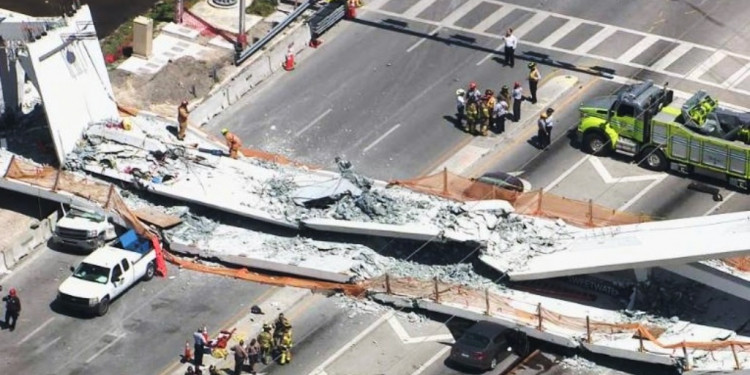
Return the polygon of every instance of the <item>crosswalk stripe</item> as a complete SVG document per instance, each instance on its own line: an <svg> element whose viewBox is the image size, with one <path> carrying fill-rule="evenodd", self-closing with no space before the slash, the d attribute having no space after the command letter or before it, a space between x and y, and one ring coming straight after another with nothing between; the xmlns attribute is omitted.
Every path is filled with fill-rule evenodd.
<svg viewBox="0 0 750 375"><path fill-rule="evenodd" d="M420 0L402 14L406 17L415 17L426 9L437 0Z"/></svg>
<svg viewBox="0 0 750 375"><path fill-rule="evenodd" d="M584 42L579 45L573 52L576 53L587 53L615 33L618 29L611 27L606 27L599 30L599 31Z"/></svg>
<svg viewBox="0 0 750 375"><path fill-rule="evenodd" d="M650 68L657 71L661 71L664 70L684 55L694 47L684 43L679 44L668 53L660 59L653 64L652 64Z"/></svg>
<svg viewBox="0 0 750 375"><path fill-rule="evenodd" d="M539 43L540 46L545 47L551 47L569 33L583 23L579 20L573 19L568 19L566 23L559 28L553 32L546 38Z"/></svg>
<svg viewBox="0 0 750 375"><path fill-rule="evenodd" d="M512 5L504 5L498 9L472 28L473 31L483 32L492 26L498 21L506 16L511 12L518 8Z"/></svg>
<svg viewBox="0 0 750 375"><path fill-rule="evenodd" d="M638 42L618 57L618 60L630 62L655 43L660 40L660 37L653 35L649 35Z"/></svg>
<svg viewBox="0 0 750 375"><path fill-rule="evenodd" d="M520 39L527 33L532 30L541 23L549 17L549 14L544 12L537 12L528 20L514 30L514 34ZM520 42L523 43L522 39Z"/></svg>
<svg viewBox="0 0 750 375"><path fill-rule="evenodd" d="M380 9L383 5L389 1L390 0L370 0L365 3L364 8L370 10L375 10Z"/></svg>
<svg viewBox="0 0 750 375"><path fill-rule="evenodd" d="M727 88L718 83L698 78L693 75L688 76L664 69L681 58L688 51L694 47L714 50L716 49L693 43L666 37L660 37L662 41L677 43L676 47L650 67L645 65L608 57L584 53L579 56L638 69L646 69L675 79L688 79L692 81L710 87ZM566 19L567 22L542 41L538 43L522 40L518 42L522 45L547 49L554 52L571 53L570 49L556 47L553 45L582 23L607 27L614 27L596 22L554 14L558 18ZM448 27L451 29L497 40L503 40L500 35L479 31L454 25L450 25L445 22L439 22L413 18L409 20L428 25ZM369 9L375 13L396 18L406 18L401 14L379 9ZM750 95L750 90L734 86L728 88L733 92L745 95ZM733 52L723 50L719 51L726 56L731 56L746 60L750 58ZM615 29L645 37L652 35L638 31L615 27ZM544 14L536 9L521 6L517 6L518 9L527 10ZM486 2L493 3L505 6L508 4L494 0L482 0ZM711 63L705 69L710 69L715 63ZM486 56L478 65L490 58ZM468 10L459 15L463 16ZM698 77L706 72L704 70ZM476 1L470 4L475 5Z"/></svg>
<svg viewBox="0 0 750 375"><path fill-rule="evenodd" d="M687 74L686 78L692 80L696 80L698 79L707 72L715 65L726 57L726 54L720 50L716 50L715 52L699 65L695 67L692 71Z"/></svg>
<svg viewBox="0 0 750 375"><path fill-rule="evenodd" d="M721 85L726 88L731 88L744 81L750 74L750 62L748 62L740 69L739 69L733 74L724 81Z"/></svg>
<svg viewBox="0 0 750 375"><path fill-rule="evenodd" d="M469 0L460 6L441 22L441 24L446 25L452 25L473 9L480 4L484 0Z"/></svg>

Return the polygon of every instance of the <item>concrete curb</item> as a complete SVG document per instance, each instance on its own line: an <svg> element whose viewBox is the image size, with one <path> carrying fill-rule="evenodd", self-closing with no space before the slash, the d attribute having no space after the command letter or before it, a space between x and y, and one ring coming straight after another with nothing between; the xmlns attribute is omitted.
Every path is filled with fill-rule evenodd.
<svg viewBox="0 0 750 375"><path fill-rule="evenodd" d="M205 251L192 246L175 242L170 242L170 249L175 252L182 254L193 256L198 256L204 259L217 259L222 262L242 267L280 273L302 277L338 283L347 283L351 282L352 276L333 272L275 262L263 259L232 255L213 254L209 251Z"/></svg>
<svg viewBox="0 0 750 375"><path fill-rule="evenodd" d="M579 342L570 338L544 331L540 331L535 328L520 324L512 320L494 316L489 316L484 313L454 306L446 305L423 299L418 299L379 293L374 293L369 296L379 303L387 304L402 308L418 308L433 312L454 316L473 321L489 320L512 329L518 329L533 338L564 347L575 349L580 349L617 358L654 364L671 366L676 365L674 357L637 352L598 345Z"/></svg>
<svg viewBox="0 0 750 375"><path fill-rule="evenodd" d="M41 245L45 244L53 235L54 229L59 216L58 210L50 215L38 222L37 226L14 239L12 243L4 249L0 249L0 273L4 273L12 268Z"/></svg>
<svg viewBox="0 0 750 375"><path fill-rule="evenodd" d="M274 39L269 46L264 48L260 53L246 62L238 72L223 82L192 108L189 117L189 122L202 126L226 108L236 102L248 92L277 71L281 69L286 57L287 51L291 50L296 55L306 48L311 38L310 29L305 22L297 22Z"/></svg>

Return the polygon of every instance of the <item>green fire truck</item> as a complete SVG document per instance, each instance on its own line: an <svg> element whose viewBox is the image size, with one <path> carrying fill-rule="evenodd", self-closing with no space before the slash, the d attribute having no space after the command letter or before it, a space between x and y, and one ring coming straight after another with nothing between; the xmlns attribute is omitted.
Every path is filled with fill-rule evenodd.
<svg viewBox="0 0 750 375"><path fill-rule="evenodd" d="M750 174L750 113L741 113L718 107L718 102L703 91L698 91L679 108L671 106L675 94L665 86L657 87L650 81L622 87L613 95L595 98L582 103L580 107L581 120L577 130L579 143L584 151L596 155L605 155L616 152L632 155L640 165L659 172L671 169L683 174L698 173L726 180L729 184L748 191Z"/></svg>

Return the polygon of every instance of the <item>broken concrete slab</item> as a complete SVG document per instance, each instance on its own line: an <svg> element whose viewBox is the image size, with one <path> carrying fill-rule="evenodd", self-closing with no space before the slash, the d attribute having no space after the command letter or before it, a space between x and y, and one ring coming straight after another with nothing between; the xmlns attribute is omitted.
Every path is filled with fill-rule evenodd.
<svg viewBox="0 0 750 375"><path fill-rule="evenodd" d="M406 226L386 224L354 222L333 219L319 218L302 219L301 223L304 227L315 230L351 234L355 234L416 240L427 241L433 240L442 236L442 231L434 227L429 226L413 225Z"/></svg>
<svg viewBox="0 0 750 375"><path fill-rule="evenodd" d="M587 230L578 234L573 239L565 240L567 249L550 254L537 256L529 259L525 266L510 270L506 268L512 280L529 280L657 266L679 265L704 260L729 257L750 254L750 227L746 226L750 218L750 212L743 212L710 216Z"/></svg>
<svg viewBox="0 0 750 375"><path fill-rule="evenodd" d="M660 267L684 277L709 286L723 292L736 296L745 300L750 301L750 279L746 278L740 277L735 273L730 272L727 266L723 267L717 264L715 264L721 261L711 261L712 265L700 263L695 263L679 265L662 266Z"/></svg>
<svg viewBox="0 0 750 375"><path fill-rule="evenodd" d="M162 229L168 229L177 225L181 223L183 220L176 216L166 214L155 209L150 207L145 207L132 211L139 219L148 223L156 226Z"/></svg>
<svg viewBox="0 0 750 375"><path fill-rule="evenodd" d="M460 207L464 210L468 212L491 211L505 214L510 213L515 211L513 207L510 202L503 200L484 200L480 201L467 201Z"/></svg>
<svg viewBox="0 0 750 375"><path fill-rule="evenodd" d="M325 208L339 200L345 195L356 197L361 195L362 190L346 179L342 178L335 178L330 180L299 187L291 193L292 199L296 204L310 208L311 207Z"/></svg>
<svg viewBox="0 0 750 375"><path fill-rule="evenodd" d="M31 70L28 75L34 78L34 82L43 102L50 130L59 162L63 165L66 155L74 149L85 128L93 123L119 123L119 115L99 42L89 8L85 4L70 17L61 18L57 28L48 29L45 35L27 44L22 59L23 70Z"/></svg>

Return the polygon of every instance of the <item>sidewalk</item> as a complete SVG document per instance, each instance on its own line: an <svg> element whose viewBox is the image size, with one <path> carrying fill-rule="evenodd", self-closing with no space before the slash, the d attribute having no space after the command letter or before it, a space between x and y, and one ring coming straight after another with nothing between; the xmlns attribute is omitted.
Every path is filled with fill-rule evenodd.
<svg viewBox="0 0 750 375"><path fill-rule="evenodd" d="M242 318L222 328L218 331L209 333L211 338L217 337L220 331L237 329L227 345L226 357L218 358L208 353L204 354L203 359L202 374L207 375L209 366L214 365L223 374L231 373L234 368L234 356L231 348L243 339L247 343L261 331L264 323L272 323L281 311L292 321L299 312L291 310L306 299L314 296L310 290L290 287L285 287L280 289L270 289L271 293L264 296L262 301L257 303L263 314L253 314L248 311L245 315L239 314ZM160 373L160 375L184 375L187 369L193 365L192 363L176 362ZM189 344L192 352L193 348L192 334L197 327L184 327L190 332L185 332L186 340ZM264 366L260 363L255 367L259 374L263 374ZM180 356L183 351L180 347Z"/></svg>

